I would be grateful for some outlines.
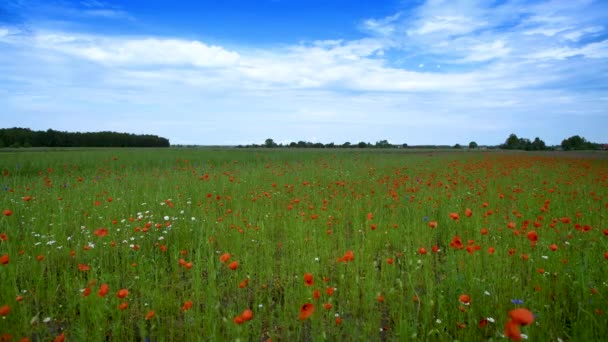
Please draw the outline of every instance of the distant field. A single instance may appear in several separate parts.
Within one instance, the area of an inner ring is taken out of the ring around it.
[[[383,340],[477,341],[525,335],[532,341],[595,341],[608,337],[608,163],[605,152],[557,152],[535,153],[492,151],[383,150],[245,149],[101,149],[1,151],[0,156],[0,322],[0,340],[45,341],[63,337],[69,341],[87,341],[306,340]],[[515,308],[529,309],[535,321],[530,324],[507,325]]]

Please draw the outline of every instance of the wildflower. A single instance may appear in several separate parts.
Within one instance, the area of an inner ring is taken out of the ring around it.
[[[451,218],[455,221],[459,220],[459,214],[457,213],[450,213],[449,216]]]
[[[334,292],[334,288],[332,287],[327,287],[326,289],[326,293],[328,296],[332,296]]]
[[[424,255],[427,254],[427,251],[425,247],[420,247],[418,251],[418,252],[420,255]]]
[[[89,296],[91,292],[91,288],[90,287],[86,287],[82,292],[82,296],[85,297]]]
[[[5,265],[9,263],[9,255],[7,254],[5,254],[0,256],[0,265]]]
[[[90,267],[88,265],[84,264],[78,264],[78,267],[79,271],[85,272],[90,270]]]
[[[469,295],[467,294],[461,294],[459,297],[459,302],[463,304],[464,305],[470,305],[471,299]]]
[[[98,292],[98,296],[101,297],[105,297],[109,291],[109,286],[106,284],[101,284]]]
[[[6,210],[3,210],[3,215],[6,216],[11,216],[13,214],[12,210],[8,209],[4,209]]]
[[[387,258],[386,260],[387,264],[392,265],[394,263],[394,259],[392,258]]]
[[[464,246],[461,239],[458,235],[455,235],[450,243],[450,247],[457,249],[463,249],[464,247]]]
[[[321,294],[319,290],[317,289],[313,291],[313,297],[316,301],[317,300],[320,298]]]
[[[65,340],[65,333],[62,332],[60,335],[56,336],[53,340],[53,342],[64,342]]]
[[[551,244],[549,247],[550,250],[552,251],[556,251],[558,248],[559,247],[555,244]]]
[[[303,278],[306,286],[310,286],[314,285],[314,278],[312,274],[310,273],[305,273]]]
[[[189,300],[185,302],[184,303],[181,308],[182,311],[186,311],[191,309],[193,305],[193,302],[190,300]]]
[[[533,315],[528,309],[522,308],[517,308],[510,311],[509,312],[509,316],[513,322],[514,322],[520,325],[527,325],[531,324],[534,320],[534,316]]]
[[[11,311],[11,309],[9,305],[4,305],[0,307],[0,316],[2,316],[3,317],[8,315]]]
[[[438,224],[438,222],[436,221],[430,221],[428,224],[429,227],[432,228],[436,228]]]
[[[107,236],[108,232],[108,229],[106,228],[99,228],[94,231],[94,234],[99,237],[103,237]]]
[[[305,320],[309,318],[313,313],[315,309],[314,306],[315,305],[311,303],[307,303],[303,305],[302,305],[300,309],[300,312],[298,318],[300,320]]]
[[[511,299],[511,303],[516,305],[520,305],[524,303],[525,302],[521,299]]]
[[[238,261],[232,261],[228,266],[231,270],[235,270],[237,269],[239,265]]]
[[[244,323],[244,320],[241,315],[238,315],[234,317],[233,321],[234,323],[239,325]]]
[[[536,245],[536,244],[538,240],[538,233],[537,235],[536,231],[530,231],[527,233],[527,237],[530,241],[533,246]]]
[[[119,307],[118,305],[119,310],[125,310],[127,309],[129,305],[128,302],[123,302],[119,304]]]
[[[121,289],[117,292],[116,296],[119,298],[123,299],[127,297],[129,292],[128,291],[127,289]]]
[[[155,312],[154,310],[150,310],[145,316],[145,320],[149,320],[154,318],[155,316]]]
[[[520,333],[519,325],[511,320],[506,321],[505,330],[505,336],[510,339],[515,340],[517,341],[522,340],[521,331]]]
[[[338,258],[338,262],[349,262],[354,260],[354,252],[352,251],[346,251],[343,257]]]
[[[467,217],[471,217],[472,215],[472,210],[468,208],[465,211],[465,216]]]
[[[249,320],[253,319],[253,314],[252,310],[248,309],[246,309],[240,314],[241,318],[245,321],[251,321]]]
[[[230,259],[231,255],[229,253],[225,253],[220,256],[220,262],[225,263]]]

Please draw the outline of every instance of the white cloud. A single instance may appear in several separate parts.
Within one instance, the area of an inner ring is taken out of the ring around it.
[[[505,42],[501,40],[497,40],[492,42],[479,44],[470,47],[470,52],[469,56],[465,57],[465,61],[481,62],[503,57],[507,56],[511,50],[511,49],[507,47]]]
[[[575,42],[580,40],[580,38],[589,34],[598,33],[602,31],[603,31],[604,27],[602,26],[592,26],[590,27],[586,27],[582,29],[578,30],[571,30],[564,34],[563,36],[564,38]]]
[[[448,35],[459,35],[472,32],[481,27],[482,27],[488,24],[482,21],[476,21],[470,18],[462,16],[437,16],[425,20],[418,28],[406,31],[411,35],[426,35],[434,33],[444,33]]]
[[[566,47],[549,48],[529,55],[526,57],[533,59],[550,59],[563,60],[568,58],[578,56],[595,59],[604,58],[608,58],[608,40],[604,40],[604,41],[592,43],[586,45],[578,48]]]
[[[77,36],[58,33],[43,33],[36,35],[35,41],[42,47],[81,57],[107,65],[158,66],[170,66],[189,65],[197,67],[222,67],[234,65],[239,61],[239,54],[218,46],[208,45],[198,41],[189,41],[177,39],[143,38],[114,38],[95,36]]]

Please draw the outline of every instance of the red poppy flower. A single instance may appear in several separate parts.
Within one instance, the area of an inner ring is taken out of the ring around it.
[[[232,261],[228,266],[231,270],[235,270],[237,269],[239,265],[238,261]]]
[[[319,290],[317,289],[313,291],[313,297],[316,301],[317,300],[320,298],[321,294]]]
[[[306,303],[300,308],[300,312],[298,318],[300,320],[305,320],[309,318],[313,313],[315,309],[314,306],[314,304],[310,303]]]
[[[127,297],[129,292],[127,289],[121,289],[117,292],[116,296],[119,298],[123,299]]]
[[[429,227],[432,228],[436,228],[438,226],[438,222],[436,221],[430,221],[428,224]]]
[[[85,297],[89,296],[91,292],[91,288],[89,287],[87,287],[83,290],[82,295],[84,297]]]
[[[349,262],[354,260],[354,252],[352,251],[346,251],[343,257],[338,258],[338,262]]]
[[[225,253],[221,255],[219,259],[220,259],[220,262],[225,263],[230,259],[231,255],[229,253]]]
[[[454,220],[459,220],[459,214],[457,213],[451,213],[449,214],[450,218],[452,218]]]
[[[516,323],[511,320],[506,321],[505,330],[505,336],[510,339],[512,340],[519,341],[523,339],[519,328],[519,324]]]
[[[332,296],[334,292],[334,288],[332,287],[327,287],[326,289],[326,293],[328,296]]]
[[[330,303],[326,303],[325,302],[324,307],[326,310],[329,310],[334,306]]]
[[[88,265],[84,264],[78,264],[78,269],[83,272],[89,271],[90,269],[90,267]]]
[[[182,311],[186,311],[191,309],[193,305],[193,302],[190,300],[189,300],[185,302],[184,303],[181,308]]]
[[[12,210],[8,209],[4,209],[6,210],[3,210],[3,215],[6,216],[11,216],[13,214]]]
[[[464,246],[461,239],[458,235],[455,235],[450,243],[450,245],[452,248],[459,249],[463,249],[464,247]]]
[[[387,258],[386,262],[388,263],[386,264],[392,265],[394,263],[394,259],[392,258]]]
[[[5,254],[0,256],[0,263],[1,265],[5,265],[9,263],[10,259],[8,254]]]
[[[427,254],[427,251],[425,247],[420,247],[418,251],[418,252],[420,255],[424,255]]]
[[[238,315],[234,317],[233,321],[234,323],[239,325],[244,323],[244,319],[240,316],[242,315]]]
[[[253,314],[252,310],[248,309],[246,309],[240,314],[241,318],[245,321],[251,321],[249,320],[253,319]]]
[[[108,229],[106,228],[99,228],[94,231],[94,234],[99,237],[103,237],[107,236],[108,232]]]
[[[532,245],[536,245],[536,244],[538,240],[538,235],[536,231],[530,231],[527,233],[527,237],[530,241]]]
[[[7,316],[11,311],[11,309],[9,305],[4,305],[0,307],[0,316]]]
[[[465,216],[467,217],[471,217],[472,215],[472,210],[468,208],[465,211]]]
[[[150,310],[145,316],[145,320],[149,320],[154,318],[155,316],[155,312],[154,310]]]
[[[462,294],[459,296],[459,300],[462,304],[467,305],[469,305],[471,301],[471,299],[469,295],[467,294]]]
[[[369,212],[367,215],[367,220],[372,220],[373,218],[373,213]]]
[[[104,297],[109,291],[109,286],[106,284],[101,284],[98,292],[98,296],[100,297]]]
[[[558,248],[559,247],[555,244],[551,244],[549,247],[550,250],[552,251],[556,251]]]
[[[60,335],[56,336],[53,340],[53,342],[64,342],[65,340],[65,333],[61,333]]]
[[[312,274],[310,273],[305,273],[303,278],[306,286],[310,286],[314,285],[314,278]]]
[[[37,261],[42,261],[44,260],[44,256],[43,255],[39,255],[36,257]]]
[[[119,307],[118,305],[119,310],[125,310],[127,309],[129,305],[128,302],[123,302],[119,304]]]
[[[522,308],[517,308],[510,311],[509,312],[509,316],[512,320],[514,322],[521,325],[527,325],[531,324],[534,320],[534,316],[533,315],[528,309]]]

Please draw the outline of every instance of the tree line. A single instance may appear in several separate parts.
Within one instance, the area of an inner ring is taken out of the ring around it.
[[[549,146],[537,136],[533,141],[527,138],[520,138],[515,134],[511,134],[502,145],[490,146],[480,146],[475,141],[471,141],[468,145],[468,149],[499,149],[518,150],[535,151],[558,150],[586,150],[607,149],[607,145],[589,142],[584,138],[577,135],[571,137],[563,140],[560,146]],[[457,149],[461,149],[466,147],[459,144],[451,145],[420,145],[410,146],[406,143],[400,144],[392,144],[385,140],[378,141],[374,144],[367,142],[352,143],[348,142],[341,144],[330,143],[325,144],[318,142],[309,142],[305,141],[291,142],[287,144],[277,144],[272,138],[268,138],[261,144],[238,145],[237,148],[407,148],[446,149],[450,148]]]
[[[526,138],[520,138],[515,134],[511,134],[506,140],[504,144],[500,145],[500,148],[515,150],[526,150],[530,151],[543,150],[553,150],[560,149],[568,151],[569,150],[595,150],[606,149],[606,144],[595,143],[587,141],[586,139],[577,135],[564,139],[559,146],[547,146],[544,141],[537,137],[532,141]]]
[[[46,131],[35,131],[28,128],[16,128],[10,128],[0,129],[0,147],[11,147],[15,148],[24,147],[169,147],[170,144],[168,139],[154,135],[140,135],[107,131],[97,132],[72,132],[58,131],[50,129]]]

